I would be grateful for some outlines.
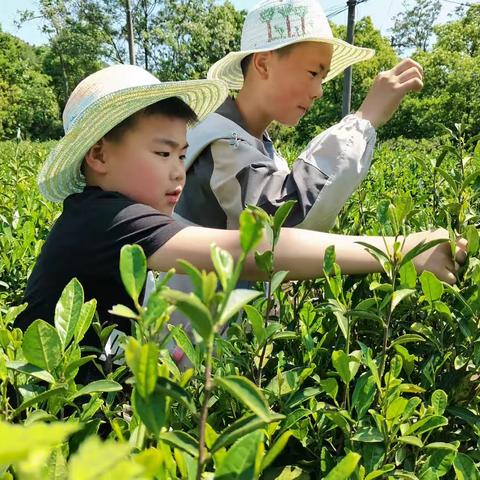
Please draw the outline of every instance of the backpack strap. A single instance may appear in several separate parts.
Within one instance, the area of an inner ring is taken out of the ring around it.
[[[207,146],[221,139],[227,140],[234,146],[243,140],[253,146],[257,145],[259,140],[251,135],[236,123],[229,119],[217,113],[210,113],[206,118],[187,133],[188,146],[185,164],[186,171],[189,169],[196,159]]]

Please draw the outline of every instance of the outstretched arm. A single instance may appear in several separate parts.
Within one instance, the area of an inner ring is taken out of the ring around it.
[[[384,251],[388,248],[392,252],[394,239],[390,237],[369,237],[338,235],[299,229],[283,228],[275,252],[275,265],[277,270],[288,270],[290,279],[304,279],[315,278],[323,275],[323,260],[325,251],[330,245],[334,245],[336,250],[336,260],[345,274],[352,274],[378,272],[382,271],[381,265],[357,242],[361,241],[371,244]],[[237,259],[241,252],[239,240],[239,232],[235,230],[221,230],[196,227],[187,227],[179,232],[147,259],[149,268],[162,271],[178,267],[176,259],[185,259],[201,269],[212,270],[213,266],[210,257],[210,247],[212,243],[228,251]],[[413,260],[418,271],[429,270],[441,280],[454,283],[456,279],[454,262],[451,256],[450,244],[443,243],[425,252]],[[442,229],[431,232],[421,232],[407,236],[404,247],[405,253],[421,242],[443,238],[448,240],[448,233]],[[260,280],[264,278],[263,273],[257,269],[253,256],[249,256],[243,274],[243,279]],[[463,262],[465,255],[465,240],[458,241],[458,261]],[[267,249],[268,245],[264,242],[257,250]]]

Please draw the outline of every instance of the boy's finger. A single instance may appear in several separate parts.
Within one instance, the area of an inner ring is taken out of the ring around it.
[[[417,78],[423,81],[423,77],[421,73],[418,69],[417,67],[412,67],[400,74],[397,78],[400,83],[403,83],[413,78]]]
[[[456,275],[453,273],[449,271],[445,276],[445,281],[451,285],[453,285],[456,283],[457,279]]]
[[[423,67],[417,62],[409,58],[403,60],[398,64],[391,70],[395,75],[399,75],[405,71],[413,67],[417,68],[420,72],[423,77]]]
[[[400,90],[404,93],[412,91],[418,91],[422,90],[423,86],[423,82],[420,78],[416,77],[414,77],[402,83],[399,87]]]
[[[459,249],[457,246],[457,249],[455,257],[455,262],[459,263],[461,265],[465,264],[467,258],[467,254],[465,250],[463,249]]]

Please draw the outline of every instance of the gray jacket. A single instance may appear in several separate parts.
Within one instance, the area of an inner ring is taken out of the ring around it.
[[[348,198],[368,173],[376,139],[376,133],[369,121],[350,115],[337,124],[316,136],[289,169],[287,163],[274,149],[268,135],[261,140],[252,136],[246,131],[244,122],[233,99],[229,98],[216,112],[209,115],[188,133],[187,170],[186,185],[175,211],[175,217],[188,223],[214,228],[231,229],[238,228],[239,215],[247,204],[256,204],[272,214],[284,202],[292,199],[297,201],[285,225],[322,231],[328,230],[333,224],[338,213]]]

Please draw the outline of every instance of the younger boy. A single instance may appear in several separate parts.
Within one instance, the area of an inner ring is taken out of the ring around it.
[[[368,172],[376,138],[376,129],[390,118],[406,93],[422,88],[422,68],[411,60],[404,60],[392,70],[379,75],[359,110],[313,139],[290,170],[286,162],[275,150],[266,130],[272,120],[293,127],[323,93],[323,84],[342,72],[346,67],[373,57],[373,50],[356,47],[333,37],[328,21],[318,0],[263,0],[248,13],[243,27],[240,51],[230,53],[210,68],[208,77],[225,80],[231,90],[240,90],[235,99],[230,98],[189,133],[186,186],[175,212],[178,218],[203,226],[219,228],[238,228],[239,214],[247,204],[259,205],[271,214],[285,201],[293,199],[297,201],[285,225],[324,231],[332,226],[340,209]]]
[[[160,83],[155,77],[139,67],[127,65],[118,65],[106,68],[89,76],[77,86],[66,105],[63,117],[66,134],[51,153],[41,170],[38,180],[41,193],[51,201],[63,201],[63,211],[50,232],[28,282],[25,297],[28,307],[19,319],[19,326],[24,329],[36,319],[41,318],[53,323],[55,306],[64,287],[74,276],[82,283],[86,299],[97,298],[100,321],[118,323],[120,329],[129,334],[129,326],[122,319],[112,318],[108,311],[113,305],[121,303],[133,307],[122,285],[119,273],[119,256],[122,245],[137,243],[144,249],[150,270],[164,271],[177,266],[177,259],[185,259],[202,269],[212,269],[209,246],[214,243],[229,251],[237,258],[240,253],[239,232],[188,226],[171,219],[173,209],[180,197],[185,181],[184,166],[187,124],[213,110],[228,94],[222,83],[217,81],[201,81]],[[364,240],[384,250],[384,240],[380,237],[352,237],[286,228],[276,248],[276,268],[289,271],[292,279],[313,278],[322,275],[322,262],[325,250],[330,245],[335,245],[338,262],[345,273],[363,273],[380,271],[381,267],[357,241]],[[431,270],[442,280],[455,283],[454,264],[448,244],[442,244],[415,258],[417,270]],[[435,232],[422,232],[408,236],[405,243],[405,251],[422,241],[447,237],[446,232],[440,230]],[[257,270],[253,258],[249,258],[244,273],[245,279],[260,279],[263,275]],[[93,332],[88,332],[83,343],[94,346],[98,344]],[[459,259],[464,258],[464,243],[459,243]],[[391,248],[394,239],[386,238],[385,243]]]

